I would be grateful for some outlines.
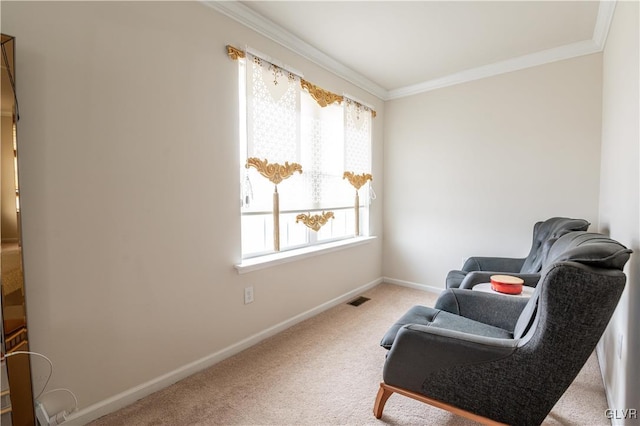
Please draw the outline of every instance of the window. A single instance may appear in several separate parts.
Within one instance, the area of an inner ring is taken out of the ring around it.
[[[240,52],[239,62],[240,146],[242,253],[244,259],[368,234],[371,169],[371,121],[374,111],[358,102],[320,89],[300,77],[298,73],[294,73],[250,53]],[[358,190],[349,182],[357,180]],[[278,171],[287,176],[280,181]]]

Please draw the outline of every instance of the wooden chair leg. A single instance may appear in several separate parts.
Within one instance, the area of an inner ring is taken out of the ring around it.
[[[393,393],[396,393],[450,412],[456,415],[490,426],[509,426],[496,421],[462,409],[451,405],[402,388],[392,386],[382,382],[377,395],[373,411],[376,418],[380,419],[386,402]]]
[[[387,388],[384,383],[381,383],[376,398],[374,408],[374,416],[378,419],[382,418],[382,413],[385,405],[390,396],[393,394],[393,391]]]

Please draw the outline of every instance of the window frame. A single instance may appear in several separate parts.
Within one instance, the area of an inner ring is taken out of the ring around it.
[[[287,241],[277,251],[269,242],[269,235],[273,233],[273,226],[269,230],[268,221],[273,219],[273,210],[259,210],[246,209],[244,199],[241,200],[240,212],[241,218],[241,263],[235,266],[239,272],[254,269],[261,265],[277,264],[311,254],[353,245],[357,245],[370,240],[370,197],[362,197],[358,206],[339,201],[340,206],[330,206],[296,209],[289,208],[279,211],[279,218],[285,215],[310,214],[326,211],[338,212],[342,217],[341,230],[332,236],[321,238],[317,238],[322,229],[317,232],[301,224],[304,230],[304,241],[297,244]],[[234,59],[239,59],[238,75],[239,81],[239,144],[241,183],[241,195],[245,184],[247,165],[241,163],[249,157],[247,152],[248,122],[247,112],[248,98],[246,80],[247,69],[249,61],[244,56],[232,57],[230,50],[228,55]],[[264,239],[262,245],[265,250],[247,250],[246,234],[248,226],[244,224],[244,218],[253,217],[264,217],[261,233]],[[308,96],[323,107],[308,87],[316,87],[300,78],[301,85],[305,88],[300,90],[300,96]],[[370,123],[368,153],[370,162],[372,151],[372,123]],[[375,112],[371,108],[349,99],[349,102],[353,102],[371,113],[371,118],[375,117]],[[340,127],[342,135],[346,133],[346,117]],[[342,117],[345,117],[347,103],[340,105]],[[356,218],[356,208],[359,216],[359,230],[355,230]],[[300,108],[298,112],[298,123],[302,125],[303,120]],[[341,142],[341,151],[348,149],[344,138]],[[368,192],[373,190],[368,182],[363,188]],[[283,230],[281,226],[279,237],[283,239]],[[299,137],[299,146],[305,142]],[[344,98],[334,94],[338,98],[342,101]],[[326,224],[331,227],[333,234],[333,225]],[[272,62],[266,61],[272,66]]]

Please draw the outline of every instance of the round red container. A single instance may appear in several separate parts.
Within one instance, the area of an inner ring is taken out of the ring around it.
[[[494,275],[490,277],[491,283],[491,288],[495,291],[506,294],[510,294],[517,295],[521,293],[524,281],[520,278],[507,275]]]

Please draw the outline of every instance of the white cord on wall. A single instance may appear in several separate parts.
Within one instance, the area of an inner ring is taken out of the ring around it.
[[[40,395],[42,396],[55,392],[63,391],[68,393],[73,397],[74,403],[74,408],[69,413],[77,411],[78,407],[78,401],[76,395],[70,390],[66,388],[56,388],[43,393]]]
[[[36,352],[28,351],[17,351],[5,354],[5,358],[17,355],[35,355],[41,357],[47,361],[49,365],[49,373],[44,385],[41,390],[34,399],[36,399],[40,397],[44,391],[53,373],[53,364],[51,360],[46,356],[42,354]]]
[[[71,413],[76,411],[78,408],[78,401],[76,395],[70,390],[66,388],[57,388],[44,392],[53,373],[53,362],[46,356],[37,352],[27,351],[17,351],[3,355],[6,358],[17,355],[33,355],[38,356],[46,360],[49,365],[49,373],[44,385],[38,394],[34,398],[36,401],[36,405],[40,404],[44,410],[44,406],[37,400],[42,396],[55,392],[60,392],[60,391],[69,393],[73,397],[74,403],[74,408],[69,412],[64,410],[49,418],[47,414],[48,424],[43,426],[54,426],[66,421],[66,416]]]

